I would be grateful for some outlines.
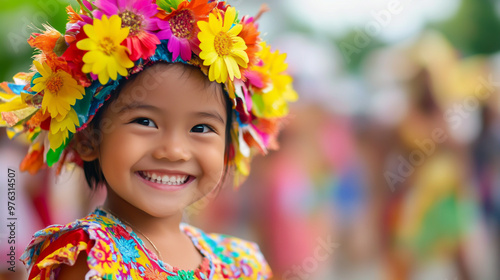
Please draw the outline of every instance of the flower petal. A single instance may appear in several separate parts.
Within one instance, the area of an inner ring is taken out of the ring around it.
[[[107,71],[103,71],[98,74],[98,78],[99,82],[103,85],[107,84],[109,80],[109,76]]]
[[[228,33],[234,36],[237,36],[241,31],[243,27],[241,24],[237,24],[232,27],[232,28],[227,31]]]
[[[97,48],[97,42],[96,42],[91,39],[87,38],[80,41],[78,41],[76,45],[78,49],[85,50],[93,50]]]
[[[234,7],[228,7],[226,11],[224,17],[224,23],[222,27],[222,31],[225,32],[229,31],[229,30],[235,21],[236,15],[236,11]]]

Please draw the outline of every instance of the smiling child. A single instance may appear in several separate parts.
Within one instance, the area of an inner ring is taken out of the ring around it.
[[[209,234],[182,222],[184,209],[221,187],[230,173],[238,186],[248,174],[250,161],[256,153],[266,154],[269,149],[277,146],[276,138],[283,119],[288,113],[288,103],[298,99],[286,70],[285,55],[274,51],[261,40],[255,18],[246,16],[239,19],[236,9],[223,2],[204,0],[137,0],[96,0],[92,2],[80,1],[79,11],[67,8],[69,18],[64,35],[49,27],[41,33],[33,34],[28,41],[37,51],[31,72],[15,75],[15,83],[0,83],[0,125],[9,127],[9,136],[26,135],[32,144],[20,168],[34,173],[41,168],[54,167],[59,174],[66,163],[82,166],[90,188],[106,188],[107,196],[104,204],[85,217],[66,225],[53,225],[35,233],[22,258],[32,279],[270,279],[271,270],[255,243],[220,234]]]

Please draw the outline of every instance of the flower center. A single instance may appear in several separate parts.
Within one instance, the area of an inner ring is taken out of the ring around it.
[[[143,26],[143,22],[144,18],[142,15],[138,15],[127,10],[123,12],[118,14],[122,20],[122,27],[130,27],[130,34],[133,36],[140,32]]]
[[[190,37],[192,31],[194,26],[195,20],[193,13],[190,10],[184,9],[179,11],[169,19],[170,28],[174,36],[178,38],[186,38]]]
[[[229,55],[232,48],[232,42],[231,38],[228,34],[224,32],[220,32],[215,36],[214,43],[215,51],[221,56]]]
[[[46,83],[46,89],[52,93],[53,94],[57,94],[60,90],[63,85],[63,78],[59,75],[57,73],[52,75],[51,75],[47,82]]]
[[[99,45],[101,51],[107,55],[109,56],[113,55],[111,54],[116,51],[116,47],[112,39],[108,37],[104,37],[106,38],[103,38]]]

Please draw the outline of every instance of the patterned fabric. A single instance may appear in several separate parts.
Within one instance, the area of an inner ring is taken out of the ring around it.
[[[192,241],[203,257],[203,263],[194,271],[185,271],[158,260],[155,254],[147,249],[144,243],[134,232],[130,230],[118,219],[98,207],[94,212],[86,217],[66,225],[55,225],[36,232],[21,259],[27,267],[30,279],[55,279],[59,272],[61,264],[72,265],[76,262],[79,253],[83,251],[88,255],[87,263],[89,270],[85,279],[135,279],[166,280],[214,279],[270,279],[272,274],[268,265],[256,244],[232,237],[219,234],[207,234],[199,229],[186,224],[181,224],[180,228]]]

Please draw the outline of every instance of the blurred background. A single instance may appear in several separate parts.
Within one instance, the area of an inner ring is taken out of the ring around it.
[[[256,241],[273,269],[276,279],[298,280],[307,279],[421,279],[425,280],[500,279],[500,52],[500,2],[491,0],[348,0],[271,0],[266,3],[272,9],[259,20],[263,38],[276,48],[288,53],[289,72],[294,78],[300,101],[291,105],[291,117],[281,135],[281,149],[254,160],[250,177],[237,192],[228,185],[212,202],[202,201],[187,210],[186,219],[207,231],[220,232]],[[56,178],[51,170],[45,170],[36,176],[18,173],[16,248],[18,258],[35,231],[53,223],[66,223],[85,215],[103,201],[104,193],[89,194],[81,170],[73,169]],[[29,34],[47,22],[62,32],[66,17],[63,7],[77,3],[63,0],[0,0],[0,80],[9,82],[15,73],[29,69],[32,50],[26,42]],[[8,141],[4,130],[0,130],[0,182],[7,182],[7,167],[16,169],[27,149],[24,143]],[[23,279],[24,266],[17,261],[16,273],[8,272],[6,230],[4,226],[0,228],[0,279]],[[245,14],[256,15],[264,0],[229,0]],[[6,198],[3,193],[0,197],[1,209],[6,208]],[[8,212],[1,210],[2,225]]]

